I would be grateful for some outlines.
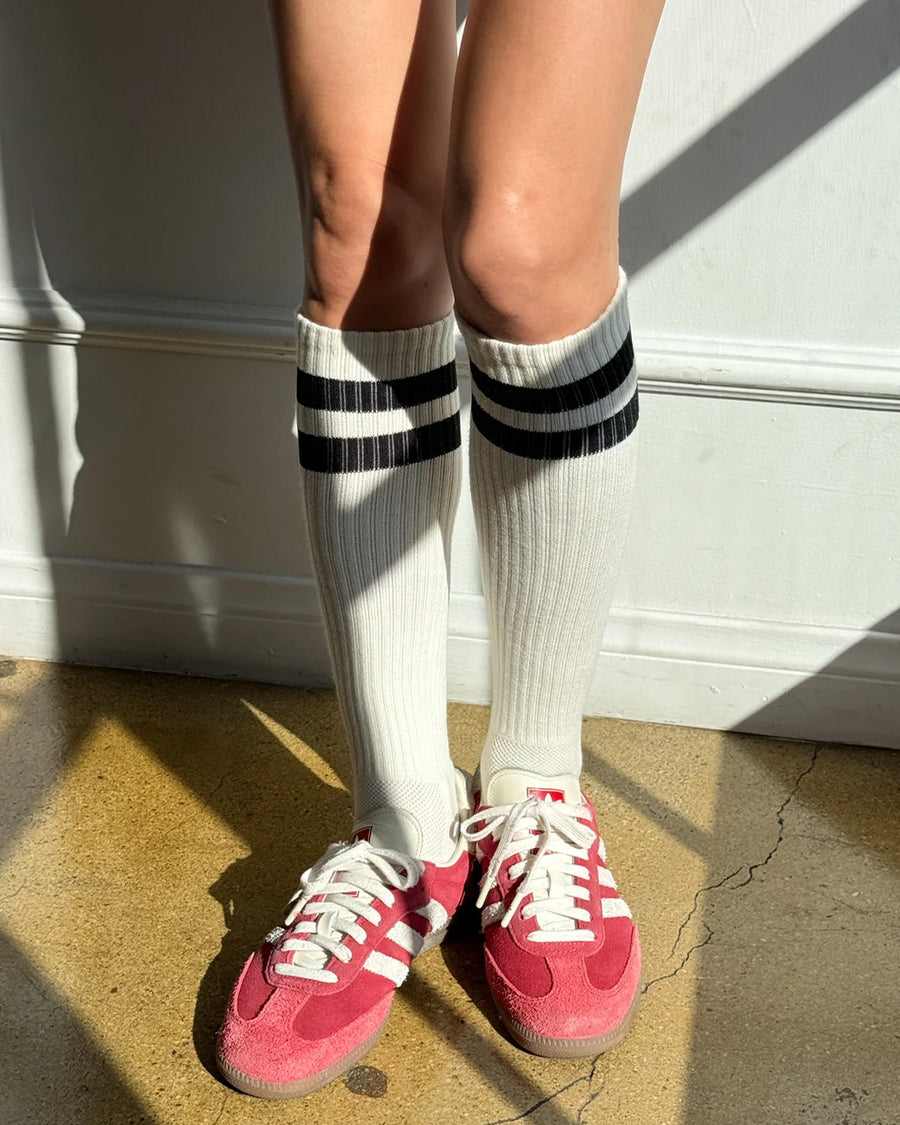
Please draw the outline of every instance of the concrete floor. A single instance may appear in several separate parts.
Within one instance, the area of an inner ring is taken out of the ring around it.
[[[502,1035],[490,1004],[471,917],[443,947],[418,960],[396,1003],[386,1033],[363,1067],[299,1103],[265,1103],[231,1091],[214,1074],[213,1037],[228,989],[245,955],[280,915],[300,873],[348,825],[347,756],[333,696],[274,686],[0,661],[0,1122],[102,1125],[131,1122],[231,1125],[296,1121],[481,1125],[525,1119],[533,1125],[612,1122],[645,1125],[896,1125],[900,1120],[900,907],[898,897],[900,755],[885,751],[786,743],[732,734],[597,720],[585,724],[585,776],[617,876],[642,930],[648,983],[636,1023],[624,1044],[600,1060],[541,1061],[516,1050]],[[452,741],[459,764],[472,768],[488,718],[484,707],[452,706]]]

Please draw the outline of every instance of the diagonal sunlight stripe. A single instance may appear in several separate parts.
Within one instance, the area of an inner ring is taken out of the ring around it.
[[[0,793],[2,797],[2,813],[0,817],[0,873],[4,871],[7,855],[17,847],[21,832],[36,819],[77,759],[83,746],[95,735],[99,719],[86,710],[86,718],[70,715],[58,702],[58,694],[54,688],[55,665],[31,663],[22,672],[23,662],[17,662],[16,683],[24,679],[25,687],[14,695],[16,708],[9,707],[6,690],[0,698]]]
[[[3,1086],[1,1104],[11,1107],[15,1115],[3,1120],[60,1121],[60,1105],[68,1106],[73,1119],[102,1123],[120,1120],[153,1122],[157,1121],[147,1101],[91,1027],[91,1023],[52,982],[4,926],[0,924],[0,980],[3,986],[2,1026],[4,1045],[0,1076]],[[82,1085],[73,1084],[75,1074]]]
[[[622,200],[620,215],[620,241],[625,269],[632,276],[659,257],[879,84],[900,68],[900,8],[895,0],[867,0],[647,181]]]
[[[321,782],[331,788],[345,791],[345,786],[331,765],[312,747],[277,721],[269,716],[258,707],[244,698],[240,700],[243,704],[275,738],[279,740],[286,749],[295,755],[301,753],[304,766]]]
[[[233,858],[239,836],[122,722],[109,718],[93,725],[91,737],[80,740],[78,753],[19,836],[0,874],[0,923],[14,950],[8,958],[0,952],[0,977],[12,973],[16,988],[3,991],[4,1043],[33,1040],[33,1053],[44,1065],[37,1087],[56,1109],[33,1120],[85,1121],[212,1122],[221,1108],[225,1090],[206,1075],[191,1044],[191,1023],[199,980],[220,947],[222,905],[203,891],[220,878],[224,860]],[[122,1116],[112,1095],[104,1095],[103,1112],[89,1113],[95,1091],[109,1087],[107,1071],[121,1076],[119,1104],[136,1108]],[[5,1048],[3,1064],[20,1069],[30,1087],[29,1071]],[[48,1000],[44,1010],[23,986],[23,979]],[[73,1074],[83,1075],[81,1087],[71,1090]],[[60,1116],[59,1109],[72,1107],[72,1116]]]

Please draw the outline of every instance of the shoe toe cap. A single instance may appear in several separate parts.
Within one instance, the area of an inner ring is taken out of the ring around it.
[[[233,991],[217,1041],[218,1057],[227,1067],[254,1082],[272,1085],[295,1084],[332,1068],[376,1033],[387,1017],[393,997],[392,989],[360,1012],[342,1004],[339,998],[330,1005],[310,1005],[309,1020],[304,1020],[304,1010],[312,999],[308,993],[290,987],[276,988],[269,986],[262,975],[262,960],[258,952],[250,958]],[[327,1007],[332,1016],[329,1027],[318,1027],[314,1012]],[[332,1018],[343,1007],[343,1019]]]
[[[619,1027],[628,1015],[640,984],[641,961],[640,942],[634,928],[623,960],[616,950],[616,956],[604,959],[602,950],[591,957],[527,958],[543,963],[551,987],[538,990],[527,987],[527,975],[519,964],[510,972],[510,962],[499,962],[486,950],[486,969],[490,987],[501,1013],[508,1019],[537,1035],[559,1040],[592,1039],[607,1035]]]

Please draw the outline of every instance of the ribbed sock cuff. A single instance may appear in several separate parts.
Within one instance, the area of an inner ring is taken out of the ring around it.
[[[459,406],[452,315],[422,327],[380,332],[348,331],[321,326],[297,313],[297,413],[300,465],[313,472],[340,473],[392,469],[429,460],[459,448],[460,442]]]
[[[621,265],[617,287],[607,307],[594,322],[576,333],[543,344],[521,344],[498,340],[483,334],[457,313],[456,319],[465,341],[470,360],[479,368],[501,381],[514,386],[532,386],[553,387],[567,384],[590,375],[611,362],[630,344],[630,322],[627,298],[627,277]]]
[[[620,266],[618,286],[608,306],[592,324],[574,334],[543,344],[517,344],[486,337],[463,319],[459,322],[469,351],[473,390],[471,417],[473,427],[493,446],[527,460],[557,461],[599,453],[624,441],[635,429],[638,418],[637,380],[627,301],[627,278]]]
[[[430,324],[413,328],[382,331],[363,331],[336,329],[320,325],[296,312],[297,364],[302,370],[331,378],[358,381],[386,378],[395,379],[418,375],[455,360],[452,313]]]

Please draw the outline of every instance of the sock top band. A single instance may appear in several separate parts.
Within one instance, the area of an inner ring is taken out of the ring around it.
[[[452,362],[455,358],[452,313],[430,324],[413,328],[382,331],[361,331],[330,328],[308,319],[298,310],[296,314],[297,350],[297,365],[303,370],[325,378],[367,382],[388,378],[394,380],[419,375]]]
[[[630,331],[630,323],[627,299],[627,279],[624,269],[620,266],[617,287],[607,307],[593,323],[573,334],[543,344],[522,344],[497,340],[483,334],[457,313],[456,318],[465,340],[469,356],[476,366],[493,377],[513,386],[547,387],[562,386],[583,378],[589,378],[599,369],[609,364],[623,348]]]

